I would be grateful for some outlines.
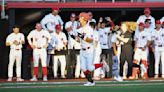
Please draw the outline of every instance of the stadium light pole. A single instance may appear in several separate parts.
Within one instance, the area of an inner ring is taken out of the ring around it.
[[[5,0],[2,0],[1,11],[1,19],[6,19],[5,12]]]

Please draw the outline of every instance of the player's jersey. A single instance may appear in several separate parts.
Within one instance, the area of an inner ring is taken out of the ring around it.
[[[57,25],[61,25],[62,27],[64,23],[63,22],[60,16],[58,15],[55,16],[50,13],[51,14],[46,15],[41,21],[42,26],[44,30],[48,30],[55,31],[55,26]]]
[[[40,31],[38,31],[35,29],[36,30],[32,30],[29,34],[27,38],[28,39],[30,46],[32,44],[36,46],[36,48],[43,48],[44,46],[45,45],[49,43],[50,43],[51,37],[48,31],[43,30],[43,29]],[[32,38],[32,42],[31,40]]]
[[[98,34],[97,30],[94,30],[94,48],[101,53],[101,49],[99,37],[99,32]],[[96,42],[97,44],[95,47]]]
[[[151,41],[151,37],[149,33],[150,32],[146,32],[145,30],[141,32],[139,30],[136,34],[135,32],[134,39],[136,47],[139,47],[137,48],[141,47],[145,47],[148,41]]]
[[[55,32],[50,35],[53,36],[56,38],[56,46],[57,48],[62,49],[66,46],[65,45],[64,43],[68,44],[67,43],[67,39],[65,33],[61,32],[58,34]]]
[[[25,41],[24,35],[22,33],[14,34],[16,33],[11,33],[11,34],[7,36],[6,41],[7,43],[8,41],[11,45],[10,46],[11,49],[21,49],[22,47],[22,41]],[[15,40],[19,42],[19,45],[16,45],[12,43],[15,41]]]
[[[68,27],[72,27],[73,31],[72,29],[68,34],[69,34],[69,36],[68,40],[69,38],[68,45],[68,49],[74,49],[72,48],[76,49],[80,49],[80,43],[78,42],[70,36],[71,35],[77,36],[78,35],[77,30],[78,26],[80,25],[79,22],[75,21],[74,22],[70,21],[65,24],[65,29],[70,28]]]
[[[164,18],[163,16],[160,20],[161,23],[164,22]]]
[[[154,30],[154,28],[148,27],[150,28],[145,28],[144,32],[145,31],[146,31],[150,34],[152,34],[152,33]]]
[[[109,49],[109,43],[108,45],[109,41],[108,42],[109,38],[108,40],[108,35],[111,31],[110,32],[110,28],[105,28],[103,29],[101,28],[97,31],[99,32],[100,44],[102,49]]]
[[[146,18],[147,19],[150,19],[151,21],[151,25],[149,25],[153,28],[155,28],[155,21],[154,17],[151,16],[147,17],[144,15],[142,15],[138,18],[137,23],[137,24],[142,23],[140,22],[145,23]]]
[[[164,29],[161,28],[161,29],[157,31],[156,28],[152,34],[152,39],[154,42],[155,46],[159,46],[164,47]]]
[[[78,29],[78,33],[86,35],[84,36],[84,40],[81,39],[80,41],[81,45],[82,50],[83,49],[87,49],[89,46],[89,48],[93,48],[93,43],[89,43],[85,41],[84,41],[87,37],[93,39],[94,39],[94,32],[92,28],[88,25],[85,25],[85,26]]]

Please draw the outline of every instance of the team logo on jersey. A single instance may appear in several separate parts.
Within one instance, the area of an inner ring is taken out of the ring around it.
[[[35,38],[35,41],[37,41],[37,38]]]
[[[158,36],[157,38],[154,40],[158,40]]]
[[[105,32],[105,35],[107,35],[107,32]]]
[[[45,38],[44,34],[42,37],[43,38]]]

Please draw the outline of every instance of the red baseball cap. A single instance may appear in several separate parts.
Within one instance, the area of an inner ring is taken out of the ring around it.
[[[161,21],[160,20],[156,20],[155,24],[156,23],[157,24],[161,24]]]
[[[164,21],[163,20],[162,25],[164,25]]]
[[[57,7],[55,7],[51,9],[53,10],[51,11],[55,10],[59,10],[59,8]]]
[[[56,30],[60,30],[61,28],[61,27],[58,23],[55,27]]]
[[[142,21],[141,23],[140,21],[139,26],[145,27],[145,25]]]
[[[84,20],[88,21],[90,17],[88,13],[84,12],[82,12],[79,14],[79,18],[82,17],[84,17]]]
[[[144,11],[145,14],[150,13],[150,11],[151,13],[150,8],[145,8]]]

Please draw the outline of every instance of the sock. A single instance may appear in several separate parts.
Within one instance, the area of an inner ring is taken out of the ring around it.
[[[34,67],[34,68],[33,74],[36,78],[38,74],[38,67]]]
[[[91,73],[90,73],[86,75],[87,80],[92,83],[93,83],[93,81]]]
[[[99,68],[103,66],[103,64],[94,64],[95,68],[95,69]]]
[[[47,67],[42,67],[43,77],[46,77],[47,75]]]
[[[84,75],[86,75],[91,72],[88,70],[87,69],[84,73]]]
[[[91,72],[88,70],[87,69],[84,73],[86,77],[89,82],[93,83]]]

